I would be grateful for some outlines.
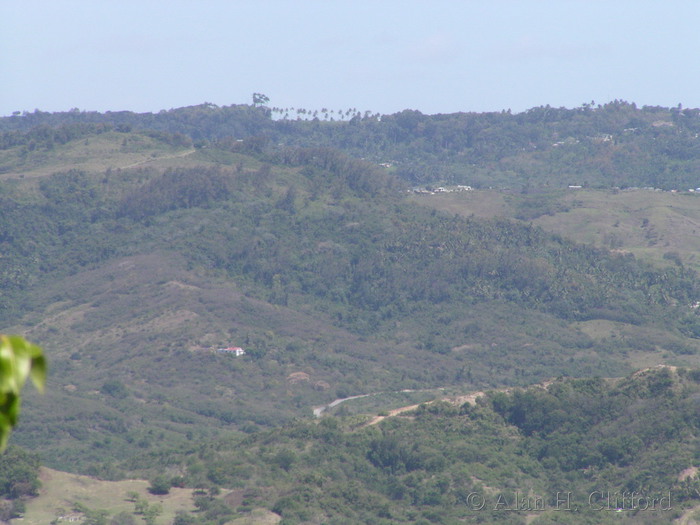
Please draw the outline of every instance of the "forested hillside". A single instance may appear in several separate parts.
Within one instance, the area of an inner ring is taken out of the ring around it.
[[[192,512],[180,511],[175,524],[241,523],[233,519],[252,519],[264,509],[280,516],[283,524],[302,523],[354,524],[431,523],[535,524],[590,523],[657,524],[670,523],[682,516],[691,520],[700,500],[697,472],[699,371],[657,367],[620,380],[586,379],[561,379],[525,389],[490,392],[471,399],[454,398],[421,405],[376,424],[366,417],[336,415],[317,421],[298,422],[277,430],[148,452],[120,465],[132,474],[151,478],[151,490],[166,494],[170,487],[193,486]]]
[[[91,129],[144,130],[172,135],[174,141],[191,140],[200,146],[220,141],[248,140],[246,146],[256,149],[274,149],[287,146],[302,147],[328,146],[389,166],[403,179],[415,184],[467,184],[477,187],[493,187],[530,191],[580,185],[599,188],[624,187],[656,187],[669,190],[700,187],[697,175],[700,159],[700,110],[643,106],[618,100],[604,104],[586,103],[577,108],[536,107],[521,113],[460,113],[440,115],[425,115],[412,109],[389,115],[351,110],[335,114],[311,109],[237,105],[219,107],[209,104],[145,114],[126,112],[83,112],[49,113],[37,111],[0,119],[0,145],[23,145],[26,149],[48,147]]]
[[[527,225],[506,221],[446,216],[407,202],[401,182],[379,168],[327,148],[242,153],[212,146],[195,151],[139,134],[113,131],[75,139],[52,151],[27,155],[25,178],[8,178],[3,184],[3,291],[7,297],[3,317],[46,346],[53,365],[54,395],[32,403],[30,409],[45,414],[22,426],[17,441],[52,449],[50,465],[99,468],[105,451],[118,457],[133,453],[133,442],[151,448],[166,440],[213,434],[228,426],[251,430],[309,414],[312,406],[340,397],[380,391],[458,386],[465,389],[535,382],[554,375],[618,375],[661,359],[694,364],[700,323],[692,307],[699,295],[693,272],[677,266],[657,270],[632,257],[577,244]],[[43,176],[46,163],[81,148],[112,151],[114,163],[123,155],[128,167],[71,170]],[[246,348],[247,355],[240,359],[211,352],[232,344]],[[134,164],[130,143],[152,152]]]
[[[504,444],[517,432],[523,433],[500,457],[473,459],[483,471],[526,454],[527,489],[547,496],[558,482],[584,487],[579,469],[601,469],[616,488],[632,471],[612,470],[637,449],[650,459],[678,435],[661,442],[611,434],[612,445],[579,454],[593,427],[604,437],[614,416],[583,414],[575,421],[563,417],[577,401],[565,393],[591,384],[593,397],[627,396],[604,381],[574,383],[541,397],[494,396],[479,409],[423,408],[415,422],[390,420],[380,426],[344,435],[363,418],[314,421],[313,410],[340,398],[370,394],[365,405],[342,404],[345,413],[377,412],[446,395],[533,384],[555,377],[620,377],[656,363],[697,367],[700,342],[698,277],[682,257],[636,257],[612,243],[582,244],[531,223],[566,210],[561,194],[537,193],[536,188],[569,185],[562,169],[590,178],[586,185],[612,186],[689,183],[695,160],[691,134],[697,113],[617,103],[565,111],[542,107],[524,114],[356,115],[346,121],[272,119],[267,107],[201,105],[157,114],[35,113],[0,120],[0,317],[4,331],[17,331],[43,346],[52,368],[47,396],[30,395],[13,442],[40,452],[46,465],[116,480],[136,470],[137,463],[200,442],[203,451],[233,445],[248,458],[219,474],[185,475],[187,486],[203,482],[258,491],[255,505],[276,511],[289,523],[311,522],[421,522],[451,523],[466,517],[455,507],[431,512],[424,505],[442,505],[458,485],[515,488],[506,475],[449,474],[425,496],[408,496],[417,486],[434,483],[458,453],[456,437],[435,429],[455,426],[457,434]],[[290,478],[299,457],[325,432],[344,442],[372,466],[361,475],[347,471],[337,479],[352,484],[383,471],[365,495],[374,503],[365,511],[345,511],[336,486],[326,503],[319,503],[317,472]],[[422,202],[408,190],[417,181],[507,186],[519,192],[502,192],[504,214],[473,213],[459,201]],[[686,419],[679,432],[693,443],[695,428],[686,400],[694,393],[694,371],[668,380],[683,387],[648,394],[655,400],[672,391]],[[653,156],[656,168],[619,170],[614,163],[642,153]],[[406,446],[380,437],[395,427],[416,439]],[[675,440],[687,469],[693,466],[694,448]],[[551,407],[534,423],[522,402]],[[501,514],[481,513],[468,519],[505,523]],[[268,488],[278,466],[288,487]],[[350,442],[379,439],[372,453]],[[295,482],[312,492],[298,497],[290,488]],[[574,429],[580,437],[558,435],[558,427]],[[240,346],[245,356],[216,351]],[[396,494],[386,488],[395,477]]]
[[[165,459],[174,470],[188,458],[199,457],[188,466],[216,483],[248,488],[248,506],[272,501],[270,508],[290,522],[373,523],[533,523],[668,523],[698,501],[698,481],[688,474],[688,468],[697,461],[697,373],[685,370],[655,369],[613,383],[597,379],[556,381],[547,387],[493,393],[463,405],[444,402],[429,404],[373,427],[351,419],[325,419],[319,424],[303,424],[239,441],[221,442],[213,446],[166,454]],[[137,462],[164,461],[163,454]],[[619,508],[624,516],[614,516]]]

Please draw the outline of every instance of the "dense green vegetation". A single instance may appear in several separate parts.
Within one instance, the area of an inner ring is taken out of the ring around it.
[[[11,499],[16,499],[25,496],[35,496],[40,485],[38,478],[38,472],[40,463],[38,454],[30,453],[17,447],[11,447],[0,456],[0,496]]]
[[[103,457],[126,457],[141,449],[185,439],[215,435],[230,425],[249,431],[312,413],[310,408],[343,396],[381,391],[452,386],[468,389],[507,384],[526,384],[556,375],[618,375],[633,369],[632,355],[665,353],[665,358],[694,363],[700,330],[693,304],[699,295],[693,272],[675,264],[659,271],[632,257],[573,243],[533,227],[508,221],[450,217],[406,202],[400,181],[380,169],[326,147],[251,154],[238,153],[238,142],[228,149],[206,148],[190,155],[185,165],[160,168],[156,164],[96,173],[78,170],[4,183],[4,258],[5,323],[22,320],[52,352],[57,393],[32,403],[37,415],[19,433],[20,442],[47,451],[50,465],[107,473]],[[630,329],[621,338],[592,337],[574,324],[605,320]],[[246,348],[247,358],[238,360],[208,352],[232,341]],[[136,143],[138,135],[121,134]]]
[[[547,389],[493,393],[476,405],[425,404],[410,418],[392,418],[366,429],[350,402],[319,423],[312,419],[312,409],[349,396],[382,392],[399,398],[404,390],[463,393],[490,388],[528,385],[553,377],[619,377],[653,363],[697,366],[700,346],[699,288],[686,257],[663,247],[656,266],[620,250],[620,242],[582,244],[534,225],[582,207],[557,189],[573,183],[605,187],[642,185],[695,187],[697,111],[641,107],[618,103],[570,109],[537,108],[523,114],[353,115],[342,121],[272,119],[266,107],[203,105],[153,115],[39,112],[0,120],[0,321],[43,345],[52,366],[48,397],[31,396],[15,442],[40,453],[46,465],[114,480],[129,475],[147,475],[154,493],[164,493],[172,484],[210,491],[197,494],[197,514],[178,516],[176,523],[222,523],[262,506],[283,516],[284,522],[341,523],[521,523],[528,512],[471,511],[465,500],[472,492],[494,498],[519,491],[551,508],[568,486],[576,499],[604,485],[610,491],[638,490],[654,498],[671,489],[680,506],[694,502],[694,484],[674,481],[683,470],[696,465],[695,372],[661,370],[614,384],[603,380],[559,380]],[[408,184],[456,183],[514,188],[502,197],[507,212],[494,219],[453,210],[437,196],[429,208],[407,193]],[[599,522],[600,514],[543,514],[537,523]],[[634,215],[647,241],[657,243],[656,219]],[[227,504],[214,493],[219,486],[241,491],[242,503]],[[671,520],[672,511],[637,516],[655,523]],[[246,348],[241,358],[214,352],[229,345]]]
[[[21,146],[25,149],[48,147],[91,129],[146,130],[169,134],[171,143],[184,144],[190,139],[201,146],[213,142],[230,142],[231,138],[248,142],[248,147],[271,149],[282,147],[331,147],[381,163],[391,163],[399,176],[414,183],[465,183],[477,187],[501,187],[529,191],[545,188],[561,188],[571,184],[608,188],[612,187],[649,186],[667,189],[685,189],[698,187],[697,171],[700,160],[700,110],[643,106],[618,100],[605,104],[587,103],[572,109],[543,106],[520,113],[459,113],[443,115],[426,115],[411,109],[387,116],[353,111],[334,121],[307,109],[297,108],[298,120],[292,120],[284,110],[262,106],[235,105],[222,107],[206,104],[152,114],[83,112],[49,113],[39,111],[0,119],[0,146]]]
[[[4,451],[0,456],[0,496],[3,500],[0,510],[0,520],[7,521],[12,518],[20,517],[25,510],[25,499],[37,496],[41,484],[38,478],[40,463],[39,455],[13,446]]]
[[[489,393],[474,404],[431,403],[375,426],[364,426],[360,418],[327,417],[319,423],[305,422],[251,436],[147,454],[126,464],[140,472],[179,472],[185,485],[210,490],[214,487],[236,489],[243,498],[235,509],[216,506],[203,490],[195,504],[200,510],[185,523],[217,523],[222,514],[228,519],[262,505],[282,515],[284,524],[303,523],[503,523],[546,523],[620,523],[615,509],[624,508],[623,523],[671,523],[687,506],[698,504],[698,478],[680,475],[697,462],[698,439],[697,398],[700,392],[698,371],[658,368],[614,382],[600,379],[558,380],[548,386]]]

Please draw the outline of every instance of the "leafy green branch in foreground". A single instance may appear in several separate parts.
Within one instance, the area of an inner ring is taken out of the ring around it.
[[[47,369],[45,357],[40,347],[29,342],[20,336],[12,335],[0,335],[0,450],[5,450],[11,429],[16,425],[20,412],[21,399],[20,392],[28,377],[41,392],[44,388]]]

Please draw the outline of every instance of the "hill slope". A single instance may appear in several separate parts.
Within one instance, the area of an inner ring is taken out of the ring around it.
[[[647,189],[619,190],[594,190],[578,189],[574,190],[529,194],[516,194],[486,190],[456,193],[439,193],[431,195],[414,195],[414,201],[433,209],[465,216],[498,217],[522,220],[575,241],[606,248],[621,253],[631,253],[660,267],[683,264],[695,270],[699,269],[697,232],[700,227],[700,204],[695,193],[654,191]]]
[[[151,114],[124,112],[86,112],[48,113],[39,111],[0,119],[0,149],[15,145],[24,152],[39,151],[95,129],[138,130],[170,135],[172,144],[186,144],[188,140],[197,144],[247,142],[246,147],[258,150],[272,150],[288,147],[332,147],[388,166],[403,179],[415,184],[465,184],[482,188],[496,187],[517,190],[560,189],[572,184],[598,188],[625,187],[654,187],[683,190],[700,186],[697,175],[700,164],[700,110],[649,106],[638,107],[633,103],[616,100],[603,105],[585,104],[576,108],[537,107],[521,113],[463,113],[427,115],[409,109],[392,115],[355,114],[348,121],[303,120],[301,115],[313,115],[314,111],[299,109],[299,120],[271,118],[278,113],[268,108],[237,105],[219,107],[205,104]]]
[[[698,372],[661,366],[618,380],[586,379],[560,379],[529,388],[487,393],[463,404],[435,401],[368,427],[363,417],[326,417],[319,423],[301,422],[274,431],[145,455],[127,463],[139,473],[178,472],[189,486],[209,484],[236,489],[246,495],[246,503],[232,510],[242,517],[259,505],[281,515],[284,523],[484,523],[541,524],[558,523],[671,523],[683,514],[690,515],[699,502],[696,451],[698,440],[697,416]],[[199,523],[211,523],[201,516]]]
[[[242,150],[237,146],[170,150],[135,132],[102,132],[94,140],[104,148],[118,150],[122,142],[145,145],[143,151],[168,151],[130,169],[131,159],[115,154],[115,166],[86,162],[85,169],[3,181],[1,258],[4,323],[44,345],[52,365],[51,396],[31,398],[15,441],[43,451],[48,465],[117,477],[119,473],[104,458],[126,458],[142,450],[193,439],[211,438],[234,429],[245,431],[282,424],[336,398],[373,392],[450,386],[467,390],[533,382],[557,375],[618,375],[655,362],[696,364],[700,323],[692,306],[699,295],[693,273],[678,266],[657,270],[628,256],[576,244],[533,227],[507,221],[445,216],[407,202],[401,183],[381,169],[326,148],[285,150],[274,154]],[[30,154],[21,162],[44,169],[87,140],[84,135],[44,153],[40,163]],[[248,355],[238,359],[211,351],[231,345],[244,347]]]

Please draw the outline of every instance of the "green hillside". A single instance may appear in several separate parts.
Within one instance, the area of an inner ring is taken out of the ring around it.
[[[235,504],[209,494],[198,514],[182,515],[179,525],[247,519],[255,508],[265,521],[281,515],[282,523],[541,523],[668,522],[695,505],[694,476],[678,480],[697,466],[694,404],[700,343],[694,227],[698,219],[694,195],[648,190],[565,190],[560,166],[608,188],[655,180],[662,186],[689,181],[696,162],[689,136],[698,114],[617,104],[594,109],[518,115],[365,116],[345,122],[271,120],[266,108],[198,106],[159,114],[34,114],[0,120],[0,272],[0,320],[3,332],[20,332],[43,347],[51,366],[47,395],[28,394],[13,443],[39,453],[45,466],[111,480],[134,476],[178,478],[189,489],[218,487],[242,491]],[[614,491],[637,490],[653,498],[673,489],[674,509],[633,514],[555,514],[556,494],[569,488],[577,499],[603,485]],[[473,492],[491,498],[517,490],[545,504],[546,512],[468,512],[463,499]],[[501,391],[473,405],[434,403],[367,426],[373,416],[432,399],[542,383],[559,377],[547,390]],[[502,187],[516,164],[523,169],[515,189],[419,194],[407,190],[414,184],[458,183]],[[605,157],[621,163],[654,137],[665,152],[648,147],[655,170],[607,172],[598,168]],[[606,128],[615,140],[550,143],[555,136],[597,137]],[[661,364],[691,368],[665,368],[623,380],[608,380]],[[637,117],[639,132],[615,135]],[[313,414],[343,398],[355,398],[328,408],[319,422]],[[216,352],[227,347],[243,347],[245,356]],[[562,157],[563,146],[586,149]],[[635,422],[647,413],[648,429]]]
[[[464,216],[495,217],[521,220],[575,241],[611,250],[616,253],[630,254],[659,266],[685,265],[696,270],[700,268],[697,253],[700,249],[697,233],[700,226],[700,202],[695,192],[672,192],[644,189],[625,190],[596,190],[576,189],[563,191],[529,194],[512,194],[491,190],[416,195],[412,197],[414,202],[440,211]]]
[[[328,114],[307,108],[297,108],[296,115],[287,115],[282,108],[244,105],[218,106],[206,104],[153,113],[111,112],[103,113],[74,111],[61,113],[34,112],[0,119],[0,149],[12,145],[29,152],[61,144],[70,137],[83,135],[91,130],[136,130],[173,137],[170,142],[184,145],[188,140],[196,145],[250,141],[253,148],[268,150],[289,147],[331,147],[385,166],[412,184],[465,184],[480,188],[506,188],[514,191],[565,188],[569,185],[581,185],[592,188],[641,187],[684,190],[700,186],[697,174],[700,163],[700,109],[639,106],[629,102],[616,100],[605,104],[585,104],[575,108],[536,107],[521,113],[462,113],[427,115],[409,109],[390,115],[344,112],[341,120],[330,121]]]
[[[697,364],[699,323],[692,307],[698,296],[694,274],[676,265],[659,271],[631,257],[573,243],[530,226],[507,221],[446,216],[410,203],[400,182],[379,169],[330,149],[286,150],[280,154],[244,153],[213,147],[153,157],[147,165],[74,170],[39,177],[8,179],[3,184],[3,273],[6,325],[45,345],[52,366],[51,395],[31,400],[15,442],[43,451],[47,465],[112,476],[107,458],[123,458],[165,444],[218,436],[229,430],[250,431],[311,415],[312,408],[349,395],[451,386],[466,390],[536,382],[552,376],[619,375],[655,363]],[[102,150],[122,142],[140,143],[142,134],[98,134]],[[213,349],[234,345],[247,349],[242,359],[214,353]],[[70,141],[43,154],[58,158],[80,145]]]
[[[528,388],[476,393],[472,396],[450,397],[413,407],[375,424],[368,416],[330,416],[255,434],[145,453],[122,466],[135,475],[166,479],[202,490],[191,495],[182,488],[173,488],[170,495],[157,498],[144,493],[145,482],[97,482],[50,472],[65,479],[59,488],[48,478],[44,494],[29,503],[26,516],[31,522],[51,504],[78,502],[93,512],[103,508],[106,515],[135,512],[125,495],[134,490],[154,505],[159,498],[167,512],[181,509],[178,523],[201,524],[226,523],[274,523],[275,516],[283,523],[373,524],[412,523],[481,523],[485,524],[638,523],[692,523],[700,507],[697,472],[699,371],[658,366],[619,380],[587,379],[559,379]]]
[[[97,172],[113,169],[124,169],[140,167],[147,167],[150,163],[157,162],[159,166],[168,165],[168,160],[181,166],[184,159],[196,152],[189,141],[183,141],[170,144],[146,134],[130,134],[111,131],[100,133],[91,133],[82,138],[71,140],[59,146],[53,146],[46,149],[35,146],[32,151],[26,146],[15,146],[4,150],[1,155],[0,176],[4,180],[20,178],[28,178],[46,176],[61,171],[76,169]]]
[[[696,484],[690,473],[695,462],[695,374],[683,370],[655,369],[615,382],[596,380],[555,381],[546,387],[487,394],[475,403],[456,404],[441,402],[424,405],[374,426],[343,431],[343,424],[357,425],[357,421],[328,419],[317,425],[291,428],[281,434],[267,434],[245,441],[245,454],[234,444],[222,444],[211,454],[211,474],[228,459],[247,485],[274,485],[280,492],[272,508],[291,523],[299,521],[339,523],[553,523],[669,523],[697,503]],[[621,507],[624,516],[614,515]],[[638,494],[633,503],[631,493]]]

